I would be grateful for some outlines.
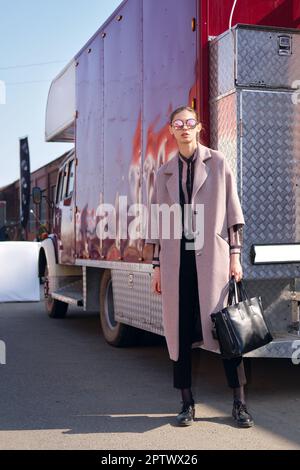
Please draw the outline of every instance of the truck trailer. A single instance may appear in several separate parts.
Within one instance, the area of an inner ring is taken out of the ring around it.
[[[44,276],[45,304],[49,317],[65,317],[69,304],[80,306],[85,310],[99,312],[103,335],[108,343],[115,346],[133,345],[144,330],[163,336],[161,296],[151,291],[152,261],[152,246],[144,242],[146,238],[130,236],[130,229],[124,235],[121,220],[127,210],[126,230],[139,212],[140,204],[149,207],[158,168],[176,154],[177,146],[168,129],[169,114],[178,106],[189,105],[197,111],[204,130],[201,134],[201,142],[208,147],[221,150],[225,155],[234,173],[245,219],[244,240],[241,258],[245,284],[250,296],[260,296],[274,341],[246,356],[292,358],[299,347],[300,257],[300,126],[300,1],[292,0],[124,0],[113,13],[51,83],[46,108],[45,138],[47,142],[74,142],[74,147],[68,153],[58,173],[54,210],[53,231],[41,244],[39,259],[39,275]],[[114,238],[103,236],[104,216],[100,209],[107,205],[114,208],[116,224]]]

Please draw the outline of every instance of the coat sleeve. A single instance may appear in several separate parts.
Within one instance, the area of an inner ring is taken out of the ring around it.
[[[228,232],[230,247],[230,254],[240,254],[243,244],[243,224],[236,224],[229,227]]]
[[[155,180],[153,191],[148,210],[147,219],[147,233],[145,243],[153,245],[153,259],[152,261],[153,267],[160,265],[160,260],[159,256],[160,252],[160,244],[158,228],[158,214],[157,191],[157,177]]]
[[[244,225],[245,222],[240,202],[238,194],[237,189],[236,181],[233,173],[225,157],[225,169],[226,191],[226,200],[227,222],[227,227],[228,229],[232,226],[236,224]]]

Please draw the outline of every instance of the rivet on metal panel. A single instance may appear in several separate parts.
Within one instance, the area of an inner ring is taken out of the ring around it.
[[[122,15],[119,15],[116,17],[117,21],[121,21],[123,17]]]
[[[103,38],[107,37],[106,36],[106,33],[104,31],[101,36]]]
[[[90,48],[87,50],[88,54],[91,53],[92,49]]]
[[[196,18],[192,18],[191,25],[192,32],[193,31],[197,30],[196,29],[197,24],[196,22]]]
[[[79,65],[79,61],[76,61],[75,66],[77,67]]]

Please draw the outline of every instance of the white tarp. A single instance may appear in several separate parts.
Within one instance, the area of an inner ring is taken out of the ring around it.
[[[23,242],[19,241],[15,242],[0,242],[0,302],[31,301],[40,301],[40,287],[38,273],[38,258],[40,246],[40,242]]]
[[[75,62],[73,59],[52,82],[50,88],[47,101],[45,128],[45,140],[49,142],[51,141],[64,142],[73,142],[75,137],[74,133],[75,111]]]

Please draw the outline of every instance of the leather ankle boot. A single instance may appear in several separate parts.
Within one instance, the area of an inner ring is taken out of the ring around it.
[[[195,416],[195,407],[194,402],[186,402],[182,401],[182,408],[180,413],[176,416],[177,424],[180,426],[188,426],[192,424],[194,420]]]
[[[254,423],[253,419],[250,413],[249,413],[245,404],[238,400],[234,400],[233,406],[232,415],[238,426],[238,427],[247,428],[251,427],[255,424]]]

